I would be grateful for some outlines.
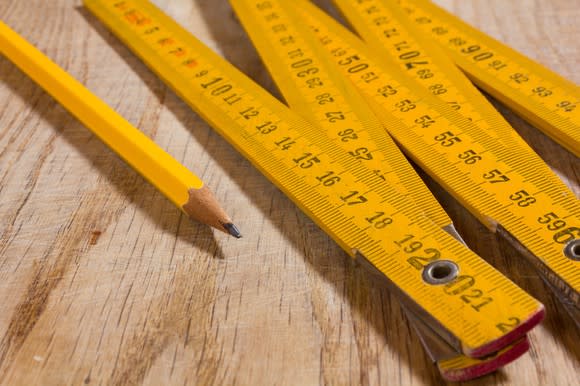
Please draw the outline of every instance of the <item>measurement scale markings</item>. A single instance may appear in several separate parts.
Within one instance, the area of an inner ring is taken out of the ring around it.
[[[366,28],[369,32],[372,28],[377,34],[382,33],[379,39],[372,39],[368,41],[381,51],[386,45],[394,55],[388,56],[387,60],[393,61],[397,60],[401,67],[409,74],[413,73],[416,79],[426,85],[431,92],[449,103],[452,103],[463,96],[453,82],[449,80],[447,74],[439,69],[430,56],[424,54],[424,47],[419,47],[412,32],[401,20],[404,16],[395,4],[383,2],[376,0],[370,0],[365,3],[361,1],[357,3],[359,7],[366,9],[367,17],[374,21],[363,26],[356,24],[360,28]],[[462,109],[468,109],[473,115],[470,119],[475,123],[486,121],[466,100],[456,105]],[[466,78],[462,83],[462,90],[469,88],[473,89],[471,96],[477,95],[483,103],[486,103]],[[350,6],[349,1],[335,1],[346,10]],[[370,13],[368,5],[364,4],[373,4],[374,12]],[[494,132],[491,126],[485,126],[486,131]],[[396,31],[395,34],[387,34],[386,31]],[[456,80],[461,78],[461,74],[457,72]],[[438,60],[446,60],[440,54]],[[387,43],[378,45],[379,41]],[[452,64],[448,67],[455,68]]]
[[[530,122],[538,127],[574,154],[580,157],[580,94],[577,86],[544,67],[470,26],[451,14],[428,1],[404,0],[400,2],[412,16],[417,26],[434,38],[451,56],[457,65],[481,87],[505,104],[512,108]]]
[[[334,145],[328,140],[316,140],[316,146],[308,146],[301,140],[289,154],[281,150],[266,156],[246,143],[242,133],[255,130],[255,126],[264,120],[273,121],[278,118],[287,123],[276,129],[283,135],[293,137],[298,132],[303,133],[306,139],[312,140],[311,127],[291,113],[276,100],[196,40],[190,36],[147,2],[138,2],[139,11],[145,10],[150,22],[160,29],[164,26],[171,26],[171,32],[180,43],[186,41],[191,50],[201,53],[199,61],[204,64],[222,69],[217,73],[223,83],[231,85],[231,91],[239,93],[239,89],[251,90],[251,94],[256,95],[261,103],[240,111],[238,107],[230,110],[219,110],[214,102],[222,98],[199,89],[209,82],[216,83],[215,78],[195,69],[198,80],[184,84],[184,77],[165,65],[166,57],[157,52],[150,59],[140,48],[146,44],[126,28],[127,20],[122,20],[126,12],[137,7],[134,2],[113,0],[105,2],[87,0],[86,4],[99,17],[152,67],[167,82],[219,132],[290,196],[295,198],[292,187],[271,174],[269,164],[279,162],[290,166],[307,149],[321,149],[328,154],[333,152]],[[401,285],[400,289],[423,309],[427,311],[454,336],[462,336],[464,330],[476,324],[477,313],[463,306],[458,298],[450,295],[442,297],[442,288],[429,286],[421,281],[419,273],[403,259],[392,259],[386,265],[381,254],[366,258],[375,259],[379,267],[392,266],[405,267],[403,277],[389,276]],[[492,301],[487,307],[485,320],[477,322],[478,335],[469,341],[460,340],[459,348],[473,355],[484,355],[498,349],[524,333],[541,319],[543,308],[534,300],[529,301],[532,306],[516,307],[507,310]],[[469,267],[477,257],[450,237],[443,233],[428,219],[418,215],[417,222],[421,227],[404,228],[405,216],[399,216],[393,219],[395,225],[389,232],[377,231],[368,236],[382,241],[383,251],[399,251],[399,256],[406,247],[396,248],[388,242],[409,240],[404,232],[414,232],[410,236],[429,234],[429,246],[445,251],[450,250],[466,276],[476,274]],[[366,180],[359,191],[373,190],[378,195],[371,197],[374,205],[380,199],[398,194],[371,174]],[[344,229],[338,228],[329,229],[320,222],[321,214],[312,212],[298,199],[298,204],[347,251],[353,251],[348,239],[342,236]],[[338,169],[349,170],[349,179],[353,181],[365,174],[358,163],[343,155],[336,154]],[[503,288],[516,287],[487,265],[488,270],[495,272],[494,285],[501,283]],[[520,322],[506,327],[499,320],[506,320],[509,314],[517,315]],[[310,171],[321,172],[329,160],[325,156],[321,163],[314,163]],[[477,275],[471,277],[475,284],[475,277],[480,288],[487,288],[490,284]],[[236,125],[232,117],[242,114],[246,120],[245,125]],[[413,211],[411,203],[403,202],[402,212],[409,213]],[[457,320],[447,316],[458,312],[463,316]],[[340,198],[332,197],[335,208]],[[501,303],[501,294],[497,294],[496,302]],[[353,182],[345,183],[344,188],[348,189]],[[359,209],[360,220],[365,221]]]
[[[398,92],[406,92],[401,98],[405,98],[409,100],[416,100],[409,89],[402,87],[393,79],[388,77],[380,67],[368,60],[368,55],[360,43],[339,25],[321,11],[304,1],[301,5],[304,18],[309,18],[311,24],[318,33],[321,40],[330,52],[340,52],[337,62],[342,57],[357,57],[361,63],[367,63],[375,75],[385,78],[381,83],[389,85]],[[500,206],[485,207],[480,204],[483,197],[491,195],[499,202],[506,202],[506,197],[499,199],[498,194],[509,194],[503,186],[496,186],[492,183],[487,185],[487,189],[474,196],[469,196],[466,191],[459,195],[461,186],[456,186],[451,190],[457,198],[483,222],[493,229],[493,225],[486,218],[491,217],[503,224],[512,214],[502,211]],[[518,157],[509,152],[498,142],[488,135],[480,131],[470,122],[462,118],[454,112],[448,111],[444,115],[452,127],[456,124],[462,131],[463,135],[466,128],[472,138],[470,146],[483,145],[495,155],[498,153],[502,154],[503,164],[507,163],[513,166],[511,162]],[[535,237],[542,238],[545,243],[552,246],[552,253],[540,257],[551,267],[560,260],[564,260],[568,268],[557,273],[560,279],[566,282],[564,285],[577,292],[580,285],[580,276],[573,273],[577,270],[572,261],[564,256],[562,252],[562,247],[552,240],[552,234],[548,232],[543,232]],[[411,149],[411,156],[415,150],[419,155],[413,157],[417,163],[424,167],[428,160],[420,158],[431,156],[417,142],[417,138],[411,136],[394,122],[388,126],[399,142]],[[449,164],[446,168],[441,168],[441,163],[433,163],[431,174],[448,189],[452,180],[448,170],[454,167]],[[536,224],[536,219],[543,214],[524,209],[530,201],[539,202],[537,198],[532,197],[517,208],[513,206],[514,210],[526,214],[526,218],[529,225]],[[543,177],[530,168],[517,171],[523,174],[521,180],[540,181]],[[495,171],[506,182],[510,180],[502,173],[498,163],[491,159],[480,161],[480,163],[484,161],[491,166],[488,170]],[[561,193],[570,196],[566,207],[574,207],[578,204],[573,198],[572,193],[563,188]],[[530,195],[513,181],[509,185],[516,185],[511,189],[519,195]],[[436,110],[445,111],[446,107],[426,96],[424,100],[429,100]],[[573,224],[566,229],[567,234],[571,236],[576,228]],[[535,206],[550,207],[551,203],[544,202]],[[410,123],[404,114],[398,114],[404,122]],[[382,119],[392,118],[385,113],[379,115]],[[460,170],[454,170],[455,177],[463,174]],[[389,67],[390,73],[397,73],[398,69]],[[414,92],[421,94],[422,90],[412,87]],[[527,246],[537,256],[540,254],[528,245]],[[376,104],[386,103],[385,100],[377,100]],[[355,76],[354,80],[357,85],[361,84]],[[518,237],[520,242],[525,243],[524,238]],[[368,87],[363,84],[361,87],[363,91]],[[377,96],[373,91],[366,94]],[[479,166],[480,172],[487,170]],[[406,82],[407,86],[411,86],[412,82]],[[462,186],[466,186],[470,182],[466,181]],[[502,180],[491,181],[502,183]],[[483,173],[485,182],[485,174],[491,173]],[[511,228],[509,232],[515,232]],[[311,16],[316,13],[316,17]],[[352,48],[356,46],[356,51]]]
[[[392,158],[398,150],[378,122],[363,122],[358,118],[365,115],[371,115],[370,111],[362,115],[354,110],[346,103],[331,74],[320,70],[319,56],[310,50],[303,37],[296,33],[293,26],[279,13],[274,13],[270,5],[264,17],[257,17],[256,21],[265,31],[272,29],[277,36],[274,40],[260,39],[254,42],[261,47],[263,52],[268,52],[277,67],[285,65],[288,69],[283,76],[272,70],[270,72],[279,85],[290,105],[304,117],[310,118],[314,121],[320,121],[321,127],[326,127],[329,134],[333,131],[326,119],[329,114],[334,114],[330,122],[337,127],[360,133],[364,131],[356,129],[362,124],[370,131],[365,130],[365,139],[369,133],[371,138],[364,141],[366,147],[368,142],[378,145],[378,149],[369,149],[367,161],[369,169],[382,169],[377,163],[388,165],[387,170],[380,170],[384,178],[394,171],[398,179],[389,181],[392,185],[400,187],[404,193],[413,187],[412,197],[420,197],[426,204],[427,212],[442,226],[447,226],[451,221],[423,185],[421,190],[418,186],[421,182],[403,156]],[[358,145],[354,142],[351,154],[361,149],[355,149]],[[404,168],[403,173],[394,168],[399,165]],[[379,149],[385,149],[383,154],[376,155]],[[265,6],[265,2],[256,6]],[[319,83],[311,83],[315,79]],[[275,47],[284,48],[281,51]],[[340,114],[340,119],[335,115]],[[341,138],[344,143],[346,138]]]

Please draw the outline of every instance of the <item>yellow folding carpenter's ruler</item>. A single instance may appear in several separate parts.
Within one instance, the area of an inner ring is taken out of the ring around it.
[[[399,180],[392,178],[390,172],[385,172],[384,163],[396,165],[393,171],[416,177],[414,172],[366,104],[351,83],[337,71],[334,64],[308,25],[303,24],[294,5],[280,0],[271,0],[265,4],[262,0],[229,0],[290,107],[298,114],[312,121],[351,156],[359,159],[364,166],[380,174],[386,183],[396,185]],[[491,372],[517,358],[527,350],[527,340],[522,340],[485,359],[473,359],[462,355],[448,346],[432,329],[403,307],[427,351],[436,363],[443,377],[449,380],[466,380]],[[419,207],[429,206],[424,213],[445,213],[435,200],[428,201],[417,195],[425,193],[413,188],[409,197],[420,203]],[[420,184],[425,188],[421,181],[407,179],[407,184]],[[292,36],[291,40],[280,37]]]
[[[402,302],[440,335],[453,348],[470,356],[478,357],[493,353],[522,338],[543,316],[543,306],[437,226],[410,200],[336,145],[328,135],[299,117],[231,65],[192,36],[147,1],[87,0],[84,4],[140,57],[196,111],[286,194],[350,255],[362,255],[391,282]]]
[[[534,152],[521,145],[507,146],[492,134],[465,118],[405,74],[395,63],[379,59],[360,40],[329,16],[307,1],[298,0],[302,18],[310,24],[343,73],[353,81],[361,92],[366,95],[377,114],[394,138],[415,161],[490,229],[498,229],[524,253],[555,290],[557,295],[571,312],[572,316],[577,317],[580,304],[580,206],[574,194],[555,178]],[[353,1],[352,13],[357,12],[357,2]]]
[[[429,1],[423,0],[399,0],[421,31],[428,34],[443,47],[456,64],[480,87],[518,113],[526,120],[541,130],[578,157],[580,157],[580,87],[467,24]]]

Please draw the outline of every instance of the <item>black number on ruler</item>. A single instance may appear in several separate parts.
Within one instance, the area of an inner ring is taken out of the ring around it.
[[[462,49],[461,50],[462,53],[466,54],[470,54],[479,51],[481,47],[478,45],[473,45],[466,47]]]
[[[320,162],[320,161],[317,157],[312,155],[312,153],[304,153],[301,157],[295,158],[292,160],[297,164],[298,164],[300,168],[306,169],[311,167],[315,164]]]
[[[281,148],[281,150],[287,150],[291,148],[291,146],[295,144],[297,142],[293,141],[290,137],[285,137],[280,140],[276,142],[274,142],[277,146]]]
[[[489,67],[495,70],[499,70],[504,68],[507,67],[507,64],[499,60],[494,60],[488,64]]]
[[[366,63],[359,63],[351,67],[347,70],[350,73],[357,73],[364,70],[368,68],[370,66]]]
[[[243,117],[248,120],[255,116],[259,115],[259,110],[258,110],[253,107],[250,107],[238,113]]]
[[[301,78],[308,77],[306,76],[313,75],[319,72],[319,69],[316,67],[310,67],[306,69],[299,71],[296,75]]]
[[[550,212],[538,218],[538,222],[542,224],[546,224],[546,227],[548,230],[556,232],[553,236],[553,240],[558,243],[562,244],[566,244],[576,238],[580,238],[580,228],[576,227],[571,227],[565,228],[567,225],[566,221],[560,218],[555,212]]]
[[[279,15],[277,13],[273,12],[264,17],[267,22],[271,22],[271,21],[279,19]]]
[[[456,277],[453,281],[445,285],[444,292],[449,295],[457,295],[472,287],[475,283],[475,279],[471,276],[467,275],[461,275]]]
[[[337,174],[336,176],[334,171],[329,171],[324,174],[324,175],[316,177],[317,180],[321,182],[324,186],[331,186],[340,181],[341,179]]]
[[[365,220],[374,226],[375,228],[380,229],[384,228],[393,222],[392,218],[387,216],[386,216],[385,212],[380,211],[382,212],[375,212],[373,216],[366,217]]]
[[[272,7],[272,5],[270,1],[264,1],[256,4],[256,8],[261,11],[264,10],[271,9]]]
[[[395,28],[391,28],[389,29],[385,29],[383,32],[383,33],[386,38],[390,38],[395,36],[399,36],[399,31]]]
[[[421,53],[420,52],[415,50],[416,51],[409,51],[399,55],[399,59],[404,60],[409,60],[417,57],[420,56]]]
[[[458,157],[463,160],[464,163],[469,164],[473,164],[482,159],[482,157],[478,155],[475,151],[470,149],[462,153],[460,153]]]
[[[527,75],[520,73],[515,73],[510,76],[510,79],[514,80],[516,83],[520,84],[528,81],[529,79]]]
[[[343,56],[347,54],[347,51],[342,48],[339,47],[332,50],[331,52],[333,55],[338,57]]]
[[[460,299],[471,306],[474,310],[479,312],[482,307],[492,302],[494,298],[488,297],[482,297],[483,291],[471,287],[475,286],[476,280],[473,276],[467,275],[459,275],[451,282],[445,285],[443,289],[446,294],[452,296],[461,295]],[[476,305],[473,301],[474,298],[480,300]],[[469,294],[464,292],[470,290]]]
[[[357,159],[364,160],[372,160],[373,158],[372,154],[369,150],[369,149],[365,147],[361,147],[353,151],[350,151],[349,154]]]
[[[456,111],[461,109],[461,105],[457,102],[451,101],[446,103],[450,106],[450,108]]]
[[[288,57],[291,59],[293,59],[301,57],[304,55],[301,49],[299,48],[288,52]],[[291,65],[293,68],[296,62]]]
[[[397,93],[397,90],[390,85],[386,85],[382,87],[380,87],[377,91],[378,93],[385,97],[387,97],[393,95]]]
[[[338,61],[338,64],[341,65],[349,65],[355,61],[361,60],[360,59],[358,55],[352,55],[350,56],[345,58]]]
[[[440,134],[434,137],[434,141],[435,140],[439,142],[441,146],[448,147],[452,146],[456,143],[462,142],[461,141],[461,139],[450,131],[446,131],[446,132]]]
[[[580,228],[578,227],[570,227],[566,229],[565,229],[554,234],[553,239],[558,243],[562,244],[566,244],[571,241],[577,238],[580,238]]]
[[[338,134],[340,137],[342,142],[347,142],[351,140],[355,140],[358,139],[358,136],[353,129],[349,128],[342,131],[339,131]]]
[[[367,83],[369,83],[372,81],[379,79],[377,75],[373,72],[372,71],[364,74],[362,74],[360,78]]]
[[[323,82],[317,77],[309,79],[306,82],[309,88],[314,88],[318,87],[323,86]]]
[[[493,57],[493,53],[489,52],[483,52],[473,56],[472,59],[476,61],[483,61],[489,59]]]
[[[279,39],[279,43],[280,42],[282,46],[287,46],[285,45],[291,44],[295,42],[294,37],[290,35],[283,37]]]
[[[347,205],[355,205],[364,203],[368,201],[368,199],[363,195],[359,195],[359,191],[350,191],[347,195],[343,196],[340,197],[341,200],[347,203]]]
[[[317,95],[315,98],[320,105],[325,105],[323,104],[334,102],[334,98],[332,97],[330,93],[322,93],[324,94]]]
[[[406,41],[402,41],[398,43],[396,43],[393,45],[396,49],[398,51],[402,51],[410,48],[410,46]]]
[[[277,128],[277,126],[271,123],[273,122],[269,121],[255,127],[261,134],[268,134],[276,130]]]
[[[285,24],[275,24],[277,25],[273,25],[271,28],[274,33],[286,32],[287,30],[287,28]]]
[[[571,112],[576,108],[576,104],[568,101],[563,101],[559,103],[555,106],[561,109],[565,112]]]
[[[214,78],[214,79],[210,81],[205,83],[200,83],[201,87],[206,88],[206,89],[212,85],[213,85],[222,80],[222,78],[220,77],[216,78]]]
[[[305,58],[297,61],[291,64],[291,67],[295,69],[299,69],[309,65],[312,64],[313,60],[309,58]],[[290,51],[293,52],[301,52],[301,50],[299,48],[298,50]]]
[[[402,248],[404,252],[408,253],[412,253],[418,250],[423,247],[423,245],[421,241],[419,241],[413,240],[415,236],[411,234],[407,234],[402,240],[396,241],[395,242],[398,246]]]
[[[380,16],[382,17],[377,17],[373,19],[373,21],[376,26],[380,26],[386,24],[388,24],[390,20],[386,17],[384,16]]]
[[[228,96],[222,98],[230,106],[241,100],[241,97],[237,95],[239,94],[234,93]]]
[[[422,270],[425,266],[434,261],[439,259],[441,255],[440,250],[433,248],[427,248],[423,251],[426,256],[412,256],[407,260],[409,264],[418,270]]]
[[[338,111],[339,112],[329,112],[325,113],[325,115],[328,121],[332,123],[334,123],[340,120],[344,120],[345,118],[344,114],[342,112]]]
[[[544,87],[540,87],[542,86],[532,89],[532,91],[533,93],[540,97],[546,97],[552,94],[552,91],[549,90]]]
[[[428,115],[424,115],[420,117],[416,119],[415,118],[415,123],[418,124],[420,124],[422,128],[427,128],[436,122]]]
[[[407,112],[411,110],[416,108],[416,105],[411,102],[410,100],[406,99],[405,100],[401,100],[401,101],[396,103],[395,106],[402,112]]]
[[[517,317],[510,317],[507,322],[500,323],[496,324],[496,326],[501,332],[506,333],[513,329],[515,327],[519,325],[520,321]]]
[[[436,84],[429,86],[429,88],[434,95],[439,95],[443,94],[447,92],[447,89],[441,84]]]
[[[418,71],[417,70],[417,75],[418,75],[420,79],[428,79],[433,77],[435,75],[428,69],[423,69]]]
[[[478,311],[484,306],[492,302],[494,298],[488,297],[482,297],[483,291],[476,289],[471,289],[471,292],[468,294],[461,295],[460,298],[464,303],[470,304],[472,308]],[[476,305],[474,299],[480,300]]]
[[[233,87],[233,86],[229,84],[225,84],[215,88],[211,91],[211,95],[216,96],[218,96],[230,91]]]
[[[466,41],[458,37],[454,38],[451,38],[449,41],[449,43],[455,46],[461,46],[467,43]]]
[[[522,207],[526,207],[536,202],[536,199],[524,190],[521,190],[514,193],[509,196],[510,200],[515,201],[517,202],[518,206]]]
[[[378,8],[377,7],[373,5],[365,9],[365,12],[370,15],[371,14],[377,13],[380,12]]]
[[[432,27],[432,32],[438,35],[443,35],[449,32],[448,31],[446,28],[442,27],[434,27],[433,29]]]
[[[483,178],[489,180],[490,183],[500,183],[510,181],[510,179],[499,170],[495,169],[483,174]]]

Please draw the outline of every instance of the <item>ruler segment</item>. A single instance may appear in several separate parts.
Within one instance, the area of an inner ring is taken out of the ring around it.
[[[403,73],[397,64],[376,58],[362,42],[330,17],[307,1],[301,1],[300,8],[303,18],[309,22],[328,51],[333,55],[338,66],[369,99],[377,114],[394,138],[415,161],[490,229],[503,228],[513,236],[510,240],[515,241],[545,277],[547,275],[559,291],[557,295],[580,307],[580,290],[579,260],[570,258],[563,253],[565,246],[580,239],[580,207],[573,193],[560,182],[555,184],[556,177],[545,177],[552,172],[545,166],[540,167],[532,160],[537,157],[532,151],[524,152],[521,146],[514,151],[498,141],[496,137],[464,118]],[[358,8],[360,3],[349,1],[348,16],[364,18],[365,10]],[[377,80],[371,85],[360,79],[367,72],[372,72]],[[360,72],[349,71],[354,64],[366,68]]]
[[[390,185],[414,201],[426,214],[429,218],[442,228],[450,225],[451,221],[375,116],[372,111],[360,96],[349,98],[348,94],[357,95],[358,91],[336,71],[322,71],[322,67],[333,67],[332,61],[312,51],[311,45],[318,44],[315,37],[304,36],[295,30],[296,27],[284,22],[280,13],[284,10],[256,2],[253,8],[263,7],[264,12],[259,14],[259,18],[252,20],[265,35],[252,36],[254,45],[264,54],[271,53],[265,62],[271,74],[292,110],[321,128],[341,148]],[[324,182],[329,184],[334,177],[329,175]],[[235,9],[241,9],[236,5],[245,3],[231,2]]]
[[[429,1],[421,0],[399,0],[419,29],[433,38],[462,70],[481,88],[512,109],[526,120],[541,130],[576,156],[580,156],[580,90],[578,86],[464,22],[455,16]]]
[[[565,191],[565,186],[508,123],[455,65],[452,59],[419,30],[407,16],[402,8],[394,2],[383,0],[364,0],[355,2],[351,0],[336,0],[335,3],[343,12],[348,13],[348,18],[366,41],[382,59],[399,65],[407,75],[411,76],[431,93],[446,102],[455,110],[502,143],[512,151],[515,149],[528,155],[525,159],[526,164],[534,168],[555,186]],[[431,32],[437,35],[447,35],[446,29],[442,27],[432,27]],[[419,24],[430,25],[429,19],[423,16],[413,18]],[[475,62],[487,61],[489,54],[481,53],[476,56]],[[406,7],[407,11],[413,13],[417,10]],[[352,11],[355,6],[359,14]]]
[[[528,351],[529,347],[529,342],[527,337],[505,347],[492,355],[479,359],[471,358],[463,356],[458,356],[456,352],[442,341],[438,336],[433,334],[425,324],[418,318],[403,307],[403,310],[409,320],[413,322],[413,326],[418,333],[431,358],[436,364],[443,378],[452,382],[467,381],[491,373],[515,360]]]
[[[530,347],[526,336],[519,340],[506,346],[494,353],[482,358],[471,358],[460,354],[452,347],[420,317],[413,313],[402,304],[401,308],[414,329],[417,333],[423,345],[429,356],[437,366],[443,378],[450,381],[467,381],[491,373],[515,360],[526,352]],[[359,267],[366,270],[377,285],[389,288],[389,282],[384,280],[384,276],[363,257],[355,260]]]
[[[392,203],[402,195],[335,146],[331,139],[299,117],[244,75],[188,33],[153,5],[145,1],[88,0],[84,3],[91,11],[228,141],[284,192],[346,251],[352,255],[357,249],[394,284],[403,296],[445,334],[453,347],[473,356],[479,356],[494,352],[522,336],[543,318],[543,306],[486,263],[472,269],[481,259],[439,228],[408,200],[399,199],[396,206]],[[445,285],[432,285],[422,280],[421,256],[426,250],[432,261],[450,260],[459,267],[460,275]],[[330,170],[342,177],[331,186],[322,186],[316,178]],[[461,299],[462,292],[476,290],[482,293],[476,304]],[[379,227],[366,220],[380,211],[389,227]],[[362,245],[380,245],[381,249],[360,247],[346,234],[364,235]],[[329,227],[324,220],[329,214],[341,219],[341,225]],[[506,307],[514,293],[521,293],[522,301],[511,307]],[[322,211],[307,202],[326,201],[328,208]],[[492,297],[485,294],[486,288],[495,288]],[[281,175],[274,172],[280,168],[287,168],[287,173]],[[266,122],[279,122],[275,129]]]

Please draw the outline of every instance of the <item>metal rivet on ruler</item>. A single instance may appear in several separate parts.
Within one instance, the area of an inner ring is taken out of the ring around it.
[[[567,244],[564,248],[564,253],[568,258],[576,261],[580,261],[580,239],[574,239],[567,243]]]
[[[454,262],[447,260],[439,260],[434,262],[430,263],[424,268],[422,276],[424,281],[427,283],[436,285],[449,283],[457,277],[459,270],[458,266]]]

